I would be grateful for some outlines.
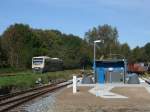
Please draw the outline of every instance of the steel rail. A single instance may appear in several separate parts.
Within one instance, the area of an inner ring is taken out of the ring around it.
[[[61,81],[56,83],[51,84],[38,87],[29,89],[27,90],[17,92],[8,94],[1,96],[0,97],[0,102],[3,100],[13,97],[24,94],[29,92],[34,91],[48,87],[50,87],[63,82],[65,81]]]

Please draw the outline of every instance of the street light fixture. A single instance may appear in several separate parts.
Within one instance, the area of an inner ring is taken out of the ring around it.
[[[104,43],[104,40],[95,40],[94,43],[99,43],[100,42]]]
[[[96,72],[95,74],[96,70],[96,62],[95,64],[96,58],[96,43],[104,43],[104,40],[95,40],[94,43],[94,61],[93,59],[94,63],[94,79],[96,83]]]

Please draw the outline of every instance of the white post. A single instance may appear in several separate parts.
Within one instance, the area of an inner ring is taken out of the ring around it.
[[[77,91],[77,77],[75,76],[73,76],[73,93],[76,93]]]

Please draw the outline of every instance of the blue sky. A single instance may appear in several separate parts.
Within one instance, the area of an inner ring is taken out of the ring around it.
[[[5,29],[10,25],[16,23],[22,23],[29,24],[32,28],[53,29],[57,29],[65,33],[69,34],[71,33],[79,36],[83,38],[86,31],[95,26],[106,24],[109,24],[117,28],[119,32],[119,39],[121,43],[127,42],[133,49],[136,46],[142,46],[148,42],[150,42],[150,12],[149,14],[150,9],[149,4],[150,4],[150,0],[0,0],[0,34],[2,34]]]

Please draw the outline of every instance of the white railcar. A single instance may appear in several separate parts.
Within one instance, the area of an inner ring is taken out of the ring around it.
[[[32,60],[32,70],[35,72],[44,72],[55,71],[59,71],[63,70],[63,61],[58,58],[51,58],[47,56],[39,56],[37,57],[33,57]]]

